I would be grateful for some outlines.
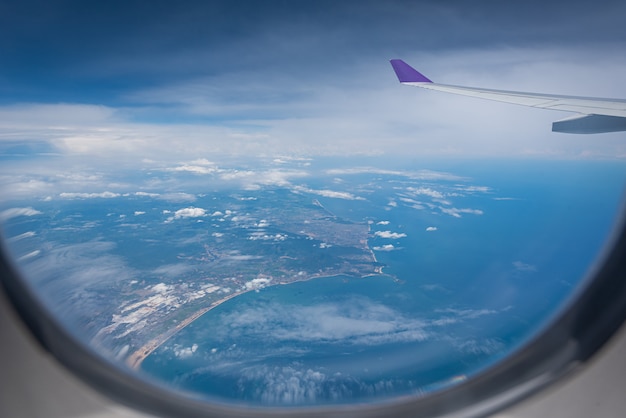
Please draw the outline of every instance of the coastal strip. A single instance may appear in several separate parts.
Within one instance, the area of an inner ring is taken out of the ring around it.
[[[231,294],[210,304],[209,306],[196,311],[176,325],[176,326],[166,331],[149,341],[126,358],[126,364],[131,368],[136,370],[139,369],[143,360],[173,336],[206,313],[227,301],[248,291],[244,291]]]

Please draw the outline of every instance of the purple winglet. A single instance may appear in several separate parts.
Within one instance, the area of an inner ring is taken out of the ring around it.
[[[398,78],[401,83],[408,82],[423,82],[432,83],[432,81],[407,64],[403,61],[399,59],[391,59],[390,62]]]

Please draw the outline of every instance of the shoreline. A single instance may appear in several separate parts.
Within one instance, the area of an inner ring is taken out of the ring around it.
[[[233,293],[223,298],[213,302],[207,307],[202,308],[194,312],[179,323],[174,327],[158,335],[130,354],[125,360],[126,365],[134,370],[138,370],[145,359],[157,349],[180,331],[211,310],[232,299],[256,289],[251,289]],[[335,277],[340,275],[334,275],[314,274],[309,277],[287,282],[278,282],[263,287],[268,287],[280,285],[286,285],[299,282],[303,282],[324,277]],[[367,274],[359,277],[364,278],[376,276],[389,276],[383,272],[383,266],[374,266],[374,273]],[[372,258],[374,263],[378,263],[375,253],[366,242],[365,246],[369,252]],[[368,233],[372,230],[368,224]],[[390,276],[395,281],[399,280]]]
[[[168,340],[180,331],[211,310],[231,299],[241,295],[250,291],[249,289],[241,292],[234,293],[227,296],[212,303],[207,307],[202,308],[196,311],[184,319],[174,327],[160,334],[146,343],[126,358],[125,362],[131,369],[138,370],[145,359]]]

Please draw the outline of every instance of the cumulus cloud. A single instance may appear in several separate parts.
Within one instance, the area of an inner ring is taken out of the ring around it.
[[[163,294],[168,292],[174,287],[164,284],[166,283],[159,283],[151,287],[151,289],[153,292]]]
[[[247,282],[246,282],[244,286],[248,290],[262,289],[271,283],[271,279],[267,278],[256,278],[252,280]]]
[[[0,213],[0,221],[6,221],[12,218],[22,216],[33,216],[42,214],[43,213],[30,207],[23,207],[21,208],[12,208],[4,210]]]
[[[197,350],[199,346],[197,346],[199,345],[194,343],[194,344],[188,347],[184,347],[179,345],[175,345],[172,349],[173,353],[174,351],[175,356],[181,359],[186,359],[192,356]]]
[[[433,226],[430,226],[426,228],[426,231],[429,232],[437,231],[438,228]]]
[[[377,222],[377,225],[387,225],[391,222],[387,221],[381,221]]]
[[[174,212],[174,216],[167,219],[195,218],[207,216],[205,209],[201,208],[193,207],[189,207],[181,209]]]
[[[134,215],[137,216],[143,215],[147,212],[143,211],[134,211]]]
[[[414,187],[410,187],[406,189],[415,195],[423,195],[431,197],[431,198],[440,199],[444,198],[444,194],[440,192],[430,188],[424,187],[412,188]]]
[[[381,238],[391,239],[395,239],[402,238],[408,236],[404,233],[400,233],[388,231],[375,231],[374,235]]]
[[[385,244],[387,245],[380,246],[376,246],[372,248],[375,251],[392,251],[396,249],[393,244]]]

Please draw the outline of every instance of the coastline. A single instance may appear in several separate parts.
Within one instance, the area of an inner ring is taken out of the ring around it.
[[[233,298],[241,295],[250,291],[249,289],[231,294],[223,298],[213,302],[207,307],[205,307],[196,311],[176,325],[176,326],[162,333],[149,341],[126,358],[125,362],[130,368],[135,370],[139,369],[143,360],[162,345],[168,340],[180,331],[211,310]]]
[[[251,289],[233,293],[223,298],[213,302],[207,307],[202,308],[194,312],[179,323],[174,327],[158,335],[136,350],[127,357],[125,362],[131,369],[138,370],[145,359],[152,353],[180,331],[208,312],[229,300],[255,289]],[[312,274],[311,276],[296,280],[285,282],[277,282],[266,287],[281,285],[286,285],[298,282],[302,282],[325,277],[333,277],[336,275]],[[376,276],[387,276],[383,271],[383,266],[374,266],[374,273],[363,275],[361,278]],[[362,243],[370,254],[374,264],[379,263],[373,250],[367,242]],[[368,224],[368,235],[372,227]],[[327,211],[322,205],[318,203],[323,209]],[[395,282],[399,279],[393,278]]]
[[[125,361],[126,365],[132,369],[138,370],[143,362],[148,356],[180,331],[210,311],[233,298],[240,296],[256,289],[251,289],[244,291],[233,293],[223,298],[213,302],[207,307],[202,308],[196,311],[184,319],[174,327],[164,332],[152,339],[128,356]],[[279,282],[265,287],[284,285],[300,282],[304,282],[324,277],[335,277],[335,275],[324,275],[320,274],[311,276],[306,278],[288,282]],[[387,276],[381,271],[379,274],[377,266],[375,273],[361,276],[363,278],[378,276]]]

